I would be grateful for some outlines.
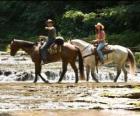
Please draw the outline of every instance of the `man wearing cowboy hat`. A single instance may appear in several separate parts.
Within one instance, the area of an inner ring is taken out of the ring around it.
[[[101,62],[103,65],[104,61],[104,56],[102,52],[102,50],[105,46],[105,36],[104,27],[101,23],[97,23],[95,26],[96,36],[96,40],[93,42],[98,44],[97,51],[98,54]]]
[[[51,46],[49,45],[53,45],[51,44],[55,41],[56,35],[56,30],[54,26],[53,25],[53,21],[50,19],[49,18],[46,22],[47,26],[45,28],[48,32],[48,40],[42,45],[41,50],[41,59],[43,62],[44,63],[46,59],[47,51],[47,49]]]

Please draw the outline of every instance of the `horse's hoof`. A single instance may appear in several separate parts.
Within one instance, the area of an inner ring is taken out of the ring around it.
[[[116,79],[115,81],[114,79],[114,83],[117,83]]]
[[[99,83],[99,81],[97,80],[93,80],[97,83]]]
[[[45,81],[45,83],[50,84],[50,82],[49,81]]]
[[[79,81],[74,82],[77,84],[78,82]]]
[[[62,82],[60,81],[56,82],[59,84]]]

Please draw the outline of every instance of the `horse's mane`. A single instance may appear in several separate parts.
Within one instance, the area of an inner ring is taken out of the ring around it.
[[[14,42],[19,44],[25,47],[32,47],[36,44],[34,42],[22,40],[14,39]]]
[[[81,44],[89,44],[89,43],[80,39],[74,39],[71,41],[75,41]]]

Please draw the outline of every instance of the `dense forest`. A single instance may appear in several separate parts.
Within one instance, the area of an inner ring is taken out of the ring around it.
[[[82,1],[78,0],[54,1],[34,1],[14,0],[10,1],[2,0],[0,3],[0,41],[8,41],[14,38],[25,39],[35,41],[38,36],[46,34],[44,29],[45,25],[45,21],[49,18],[53,19],[55,23],[57,30],[57,34],[63,36],[66,40],[70,38],[83,38],[88,41],[94,38],[95,34],[94,29],[94,25],[98,22],[102,22],[105,26],[105,30],[107,34],[107,39],[109,43],[114,44],[118,44],[126,46],[136,46],[140,45],[140,1],[113,1],[109,0],[109,1],[104,0],[100,1]]]

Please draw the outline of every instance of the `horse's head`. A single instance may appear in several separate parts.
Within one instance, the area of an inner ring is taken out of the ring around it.
[[[13,56],[16,54],[19,49],[18,44],[17,46],[16,42],[14,38],[11,42],[10,47],[10,55]]]
[[[82,50],[86,45],[87,47],[87,43],[82,40],[78,39],[74,39],[69,42],[72,44],[77,46]]]

